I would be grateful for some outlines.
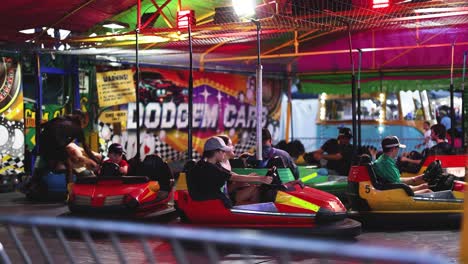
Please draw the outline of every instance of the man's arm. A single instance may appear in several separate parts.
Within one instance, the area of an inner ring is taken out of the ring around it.
[[[407,162],[418,165],[420,164],[422,160],[418,160],[410,159],[406,157],[402,156],[404,157],[401,157],[401,161],[403,162]]]
[[[254,173],[252,173],[248,175],[241,175],[234,173],[232,173],[231,177],[231,181],[240,182],[259,182],[267,184],[270,184],[272,181],[272,177],[266,176],[261,176]]]
[[[422,174],[417,176],[405,178],[400,178],[401,182],[402,182],[408,185],[416,185],[420,182],[425,180],[423,180],[423,176]]]
[[[343,157],[341,153],[338,153],[334,154],[326,154],[322,155],[322,158],[328,160],[341,160]]]

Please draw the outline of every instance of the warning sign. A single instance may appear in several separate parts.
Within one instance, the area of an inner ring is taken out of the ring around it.
[[[132,70],[120,70],[118,71],[113,71],[97,73],[96,76],[98,95],[99,106],[102,107],[112,106],[121,104],[125,104],[136,101],[135,88]]]
[[[99,118],[102,122],[107,123],[117,123],[126,122],[127,120],[127,112],[125,111],[106,111],[101,114]]]

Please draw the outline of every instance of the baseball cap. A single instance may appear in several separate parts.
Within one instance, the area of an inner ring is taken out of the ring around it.
[[[109,146],[108,151],[110,153],[124,153],[124,154],[126,153],[123,149],[122,145],[118,143],[114,143]]]
[[[406,145],[400,144],[398,137],[394,136],[388,136],[383,139],[381,145],[382,143],[382,148],[389,148],[393,147],[406,148]]]
[[[351,129],[347,127],[341,127],[343,128],[339,128],[339,136],[348,136],[346,137],[351,138],[353,137]]]
[[[222,139],[218,137],[215,136],[210,138],[205,142],[204,147],[204,151],[220,150],[225,151],[231,151],[232,149],[226,145]]]

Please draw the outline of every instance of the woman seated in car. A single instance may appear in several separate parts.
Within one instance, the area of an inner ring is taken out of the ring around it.
[[[187,176],[187,182],[189,194],[193,200],[203,201],[206,200],[221,199],[227,207],[232,206],[232,202],[227,195],[226,185],[228,181],[247,183],[262,183],[269,184],[273,181],[271,177],[257,175],[253,173],[248,175],[240,175],[224,168],[219,164],[225,160],[226,152],[232,151],[232,148],[228,147],[220,137],[211,137],[205,142],[203,156],[201,160],[190,170]],[[252,185],[244,191],[236,195],[235,205],[254,203],[259,202],[259,193],[258,188],[254,185]]]

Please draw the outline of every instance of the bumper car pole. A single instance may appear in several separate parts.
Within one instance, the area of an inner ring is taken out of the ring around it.
[[[137,5],[138,3],[138,7],[137,22],[135,32],[135,53],[136,59],[135,57],[136,69],[136,88],[135,86],[136,92],[136,154],[135,156],[139,162],[140,160],[140,113],[139,94],[140,76],[139,53],[139,37],[141,22],[141,0],[138,0]]]
[[[462,134],[462,147],[465,147],[465,136],[466,138],[465,131],[465,114],[466,108],[464,107],[465,99],[464,101],[465,93],[465,88],[464,90],[465,82],[466,66],[467,56],[468,50],[463,53],[463,63],[462,74],[461,93],[461,109],[462,109],[461,113],[461,117],[462,123],[461,122]]]
[[[36,84],[35,95],[36,99],[35,108],[35,129],[36,127],[35,134],[36,142],[35,147],[35,151],[33,151],[33,160],[32,164],[35,164],[35,160],[37,159],[39,152],[40,145],[39,144],[40,127],[42,119],[42,109],[43,99],[42,92],[43,88],[42,87],[43,83],[42,80],[42,76],[40,60],[40,55],[41,54],[37,53],[35,54],[36,60],[36,79],[37,77]],[[32,174],[34,171],[35,167],[36,166],[32,165]]]
[[[358,148],[360,151],[362,143],[361,132],[361,78],[360,78],[362,63],[362,50],[358,49],[359,54],[358,61],[358,67],[357,86],[357,134]]]
[[[257,37],[257,56],[256,85],[256,106],[257,118],[256,123],[257,121],[256,134],[256,151],[257,157],[256,155],[257,160],[262,160],[262,116],[263,110],[262,112],[263,107],[262,102],[262,69],[260,49],[261,45],[260,40],[260,35],[261,25],[259,20],[252,19],[251,21],[256,25]]]
[[[451,50],[451,58],[450,79],[450,109],[451,129],[450,134],[452,147],[454,147],[455,141],[455,133],[456,125],[454,103],[454,86],[453,82],[454,62],[454,53],[455,43],[452,43]]]
[[[351,26],[349,22],[346,22],[347,24],[348,33],[349,47],[350,60],[352,73],[351,79],[352,101],[352,131],[353,135],[356,135],[356,127],[357,123],[356,116],[356,82],[354,65],[353,50],[352,45],[351,30]],[[353,154],[354,156],[357,152],[357,143],[356,136],[353,136]]]
[[[192,135],[193,131],[193,53],[192,32],[191,23],[192,23],[190,14],[187,18],[188,24],[188,28],[189,50],[189,66],[188,99],[188,147],[188,160],[192,160],[193,156]]]

